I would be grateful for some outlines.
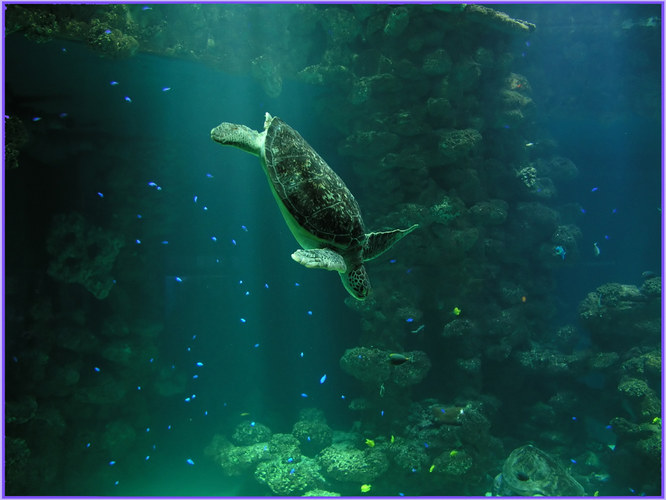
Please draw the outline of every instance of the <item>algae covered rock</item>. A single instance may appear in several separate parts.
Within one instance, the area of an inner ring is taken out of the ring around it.
[[[268,450],[272,456],[284,461],[292,462],[300,460],[301,453],[298,439],[290,434],[275,433],[271,438],[268,444]]]
[[[260,463],[257,467],[254,474],[255,478],[261,483],[266,484],[274,494],[284,496],[298,496],[309,490],[324,487],[326,484],[326,480],[320,473],[320,468],[316,461],[305,457],[304,459],[298,462],[287,462],[276,460]]]
[[[295,438],[302,449],[304,454],[308,456],[313,456],[326,447],[332,445],[332,436],[333,432],[327,423],[323,413],[319,410],[310,408],[301,410],[298,421],[293,426],[292,434]]]
[[[617,351],[641,344],[651,344],[658,341],[661,327],[660,314],[660,296],[655,294],[645,295],[634,285],[615,283],[608,283],[598,287],[595,291],[588,294],[579,305],[579,316],[583,324],[590,332],[592,339],[603,348]]]
[[[270,459],[270,454],[266,443],[258,443],[253,445],[243,446],[230,446],[221,450],[217,458],[217,462],[221,467],[224,474],[228,476],[239,476],[251,470],[259,463]]]
[[[449,480],[463,480],[473,467],[473,459],[466,451],[450,450],[450,451],[446,451],[434,459],[433,463],[434,467],[432,472],[437,475],[443,475]]]
[[[51,257],[47,273],[54,279],[68,283],[77,283],[82,285],[98,299],[103,299],[107,297],[114,283],[111,273],[119,252],[124,244],[122,239],[108,231],[92,225],[81,215],[77,213],[57,215],[54,219],[52,229],[47,241],[47,249]]]
[[[419,383],[424,379],[431,367],[431,362],[425,353],[421,351],[410,351],[403,354],[410,360],[393,368],[392,380],[398,385],[404,387],[410,386]]]
[[[249,445],[268,441],[271,437],[272,433],[270,429],[263,424],[247,420],[237,425],[232,436],[232,441],[239,445]]]
[[[439,139],[439,146],[438,151],[444,164],[451,164],[460,162],[472,155],[477,153],[482,143],[482,136],[480,132],[471,128],[458,130],[448,130],[441,133]]]
[[[360,380],[379,384],[389,379],[391,366],[388,360],[388,353],[380,349],[363,347],[354,347],[356,348],[347,349],[340,360],[340,367],[347,373]]]
[[[324,473],[335,480],[345,482],[352,482],[369,483],[388,470],[389,462],[386,456],[380,451],[373,448],[369,448],[363,451],[356,449],[348,443],[336,443],[320,452],[317,457],[317,461],[321,466]]]
[[[422,442],[418,442],[414,440],[410,440],[400,437],[396,437],[394,442],[389,445],[387,451],[394,465],[404,472],[411,472],[415,470],[419,471],[427,468],[430,461],[430,459]]]

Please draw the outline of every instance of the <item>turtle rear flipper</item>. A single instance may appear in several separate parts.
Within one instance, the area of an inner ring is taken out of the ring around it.
[[[368,233],[366,241],[363,247],[363,261],[365,262],[376,258],[388,250],[399,241],[419,226],[418,224],[414,224],[410,228],[404,229],[397,229],[389,231]]]
[[[308,268],[315,268],[338,271],[340,273],[344,273],[347,271],[347,267],[344,258],[336,252],[327,248],[323,248],[319,249],[299,249],[291,255],[292,259]]]
[[[370,292],[371,288],[368,276],[363,265],[360,265],[346,273],[340,273],[341,280],[346,290],[356,299],[362,301],[366,299]]]

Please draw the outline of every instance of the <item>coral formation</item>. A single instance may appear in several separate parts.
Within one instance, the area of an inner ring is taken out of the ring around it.
[[[299,415],[299,419],[294,425],[292,431],[293,436],[297,439],[304,455],[309,456],[313,456],[323,449],[332,444],[332,430],[327,423],[324,414],[319,410],[311,408],[302,410]]]
[[[121,238],[101,228],[90,225],[83,216],[77,213],[71,213],[67,215],[61,214],[54,218],[52,229],[47,242],[47,248],[51,257],[48,272],[53,278],[67,283],[77,283],[82,285],[98,299],[105,299],[115,284],[111,272],[119,252],[124,244]]]
[[[374,448],[368,448],[359,451],[348,443],[335,443],[318,454],[317,460],[321,465],[322,471],[336,481],[345,482],[371,483],[388,470],[389,464],[388,460],[383,452]]]

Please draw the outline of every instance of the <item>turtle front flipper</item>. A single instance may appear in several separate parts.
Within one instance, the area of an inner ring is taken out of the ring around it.
[[[319,249],[299,249],[291,255],[292,259],[308,268],[316,268],[334,271],[338,271],[340,273],[344,273],[347,271],[347,267],[344,258],[336,252],[327,248],[321,248]]]
[[[262,148],[264,143],[265,131],[260,133],[246,126],[224,122],[211,130],[211,139],[223,145],[227,145],[236,147],[242,150],[257,156],[261,156],[262,152]]]
[[[368,261],[376,258],[388,250],[399,241],[419,226],[417,223],[406,229],[398,229],[382,232],[375,232],[367,234],[366,242],[363,247],[363,262]]]

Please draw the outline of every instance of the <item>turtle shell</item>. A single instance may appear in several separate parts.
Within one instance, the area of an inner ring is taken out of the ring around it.
[[[288,211],[302,228],[317,239],[343,249],[353,248],[361,245],[365,237],[365,230],[358,205],[354,197],[341,179],[303,138],[300,134],[279,118],[274,117],[266,133],[265,142],[265,163],[267,175],[276,193]]]

